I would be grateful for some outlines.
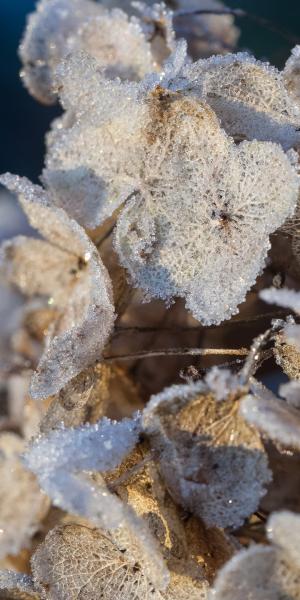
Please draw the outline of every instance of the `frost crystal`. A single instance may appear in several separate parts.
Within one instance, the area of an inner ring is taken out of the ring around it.
[[[35,591],[32,579],[28,575],[16,573],[12,571],[6,570],[8,571],[0,571],[0,599],[7,600],[39,600],[40,597],[38,593]]]
[[[259,545],[253,546],[246,550],[240,552],[225,565],[218,575],[210,596],[211,600],[271,600],[299,600],[299,584],[300,570],[299,547],[300,521],[299,515],[285,511],[272,514],[268,522],[268,536],[272,543],[270,547]]]
[[[244,398],[241,402],[241,413],[247,422],[259,430],[270,439],[285,446],[300,450],[300,411],[283,401],[276,398],[264,398],[263,396],[257,397],[249,395]]]
[[[2,248],[2,270],[9,282],[17,286],[26,295],[47,296],[51,305],[57,306],[60,316],[50,329],[45,350],[32,380],[31,392],[34,397],[44,397],[57,392],[72,378],[84,368],[99,358],[114,322],[114,310],[111,301],[112,296],[111,285],[108,274],[95,247],[78,224],[70,219],[63,210],[55,208],[46,192],[38,186],[34,186],[27,180],[9,174],[1,177],[1,182],[11,190],[18,193],[20,202],[31,224],[43,236],[44,240],[19,237],[5,243]]]
[[[139,79],[156,67],[151,54],[151,47],[137,18],[129,20],[126,14],[119,10],[107,11],[99,4],[86,0],[40,0],[36,12],[29,17],[28,24],[20,49],[20,56],[24,66],[22,77],[31,94],[43,103],[50,104],[55,101],[57,84],[55,80],[55,69],[62,59],[71,52],[83,50],[95,58],[98,66],[104,68],[107,77],[114,77],[119,76],[125,79]]]
[[[265,490],[264,486],[270,481],[270,473],[267,467],[267,462],[259,436],[241,418],[238,411],[239,401],[233,398],[217,402],[207,387],[200,383],[183,386],[172,386],[151,399],[143,414],[143,426],[150,439],[150,443],[159,453],[162,474],[174,499],[190,511],[205,521],[208,526],[230,527],[238,527],[248,515],[255,511]]]
[[[208,102],[220,119],[222,125],[228,134],[234,137],[236,141],[255,139],[280,143],[287,150],[300,142],[299,132],[300,114],[299,108],[285,87],[284,79],[279,71],[267,63],[263,63],[244,53],[213,57],[207,60],[201,60],[186,67],[182,74],[188,80],[189,84],[200,98]]]
[[[0,505],[0,559],[9,554],[16,555],[22,549],[30,546],[31,537],[35,534],[39,527],[40,520],[45,516],[49,507],[49,502],[45,495],[40,491],[34,476],[23,467],[20,456],[25,448],[23,441],[17,435],[10,433],[1,433],[0,440],[0,464],[1,482]]]

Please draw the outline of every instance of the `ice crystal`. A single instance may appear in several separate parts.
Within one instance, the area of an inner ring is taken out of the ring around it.
[[[13,191],[18,193],[20,202],[31,224],[43,236],[44,240],[20,237],[5,243],[2,249],[2,268],[9,282],[17,286],[24,294],[48,297],[50,303],[57,307],[61,315],[49,333],[46,347],[32,381],[32,394],[36,397],[42,397],[58,392],[67,382],[84,368],[95,361],[100,355],[114,322],[114,310],[111,302],[112,292],[108,274],[95,247],[78,224],[70,219],[62,209],[56,209],[45,191],[38,186],[33,186],[28,180],[11,175],[1,176],[1,182]],[[44,276],[47,267],[47,277]]]
[[[0,545],[0,557],[2,558],[9,554],[17,555],[20,550],[29,546],[31,538],[39,528],[40,521],[46,513],[49,506],[49,502],[45,495],[40,491],[34,476],[23,467],[21,460],[21,455],[25,448],[24,442],[16,435],[12,433],[1,433],[0,440],[1,462],[0,460],[1,483],[0,506],[0,528],[1,532]]]
[[[137,18],[129,20],[126,14],[120,10],[107,11],[99,4],[86,0],[41,0],[38,4],[36,12],[30,15],[24,37],[20,47],[20,54],[24,67],[22,74],[23,79],[31,94],[43,103],[50,104],[56,100],[56,94],[55,69],[64,57],[70,52],[84,50],[96,59],[98,67],[104,67],[107,77],[119,76],[125,79],[139,79],[156,67],[151,54],[151,47]]]
[[[300,411],[293,406],[288,404],[282,400],[275,398],[265,398],[262,396],[253,396],[249,395],[244,398],[241,403],[241,413],[250,425],[254,426],[270,439],[285,446],[300,450]]]
[[[183,386],[172,386],[151,399],[143,414],[143,426],[150,439],[151,444],[159,453],[162,474],[175,500],[202,519],[210,526],[229,527],[238,527],[248,515],[255,511],[261,497],[265,492],[265,486],[270,480],[266,457],[259,437],[238,414],[239,401],[233,397],[220,402],[216,401],[209,389],[202,382]]]
[[[207,60],[201,60],[186,67],[182,74],[199,97],[208,102],[220,119],[225,131],[238,141],[255,139],[265,141],[271,141],[279,143],[286,149],[296,146],[300,141],[299,132],[300,113],[299,107],[294,101],[285,86],[284,78],[281,73],[267,63],[263,63],[244,53],[213,57]]]
[[[293,379],[300,379],[300,353],[295,346],[288,343],[286,339],[285,330],[283,330],[276,335],[274,347],[274,353],[276,362],[289,377]]]
[[[284,511],[272,514],[268,522],[267,532],[272,545],[268,546],[256,545],[240,552],[225,565],[218,575],[210,596],[211,600],[249,600],[253,598],[257,600],[299,600],[299,588],[300,566],[298,541],[300,529],[300,516]]]
[[[4,600],[39,600],[40,596],[34,588],[33,582],[31,577],[27,575],[23,574],[16,573],[12,571],[6,570],[8,571],[0,571],[0,598]]]

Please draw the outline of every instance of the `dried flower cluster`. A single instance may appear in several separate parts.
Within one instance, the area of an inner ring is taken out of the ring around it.
[[[10,173],[0,177],[7,194],[15,194],[30,224],[30,236],[20,235],[4,241],[1,247],[0,364],[1,394],[0,467],[2,478],[0,498],[0,598],[31,600],[300,600],[300,527],[299,480],[300,450],[300,340],[299,243],[300,49],[295,47],[282,72],[246,53],[231,53],[239,35],[231,15],[193,14],[200,4],[192,0],[166,3],[77,0],[41,0],[29,19],[20,48],[23,81],[31,94],[45,105],[60,101],[63,111],[47,136],[46,160],[40,186]],[[261,366],[272,358],[274,367],[289,377],[276,394],[261,383]],[[223,7],[218,1],[203,1],[200,8],[213,11]],[[290,253],[292,265],[285,266],[284,253]],[[231,356],[230,365],[220,361],[221,356]],[[270,320],[266,302],[273,306]]]

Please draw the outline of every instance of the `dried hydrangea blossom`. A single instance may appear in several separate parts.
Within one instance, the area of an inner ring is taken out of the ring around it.
[[[143,426],[153,448],[158,451],[162,474],[174,499],[194,514],[203,519],[208,526],[239,527],[246,517],[255,511],[270,479],[266,456],[259,435],[239,416],[239,397],[233,395],[222,401],[216,401],[209,389],[200,381],[194,384],[179,386],[172,386],[151,399],[143,414]]]
[[[285,86],[290,94],[298,105],[300,106],[300,46],[298,45],[292,49],[291,54],[286,63],[283,71],[283,75]]]
[[[268,521],[267,529],[269,540],[273,543],[269,546],[255,545],[246,550],[241,551],[226,564],[218,575],[210,596],[211,600],[271,600],[299,600],[300,596],[299,589],[300,569],[299,550],[300,516],[286,511],[272,514]]]
[[[99,67],[104,67],[107,77],[114,77],[119,76],[125,79],[140,79],[148,72],[154,69],[156,65],[151,53],[151,46],[147,40],[141,24],[137,18],[129,19],[123,11],[119,10],[107,11],[99,4],[86,0],[41,0],[38,4],[35,12],[30,15],[19,53],[24,67],[22,73],[23,80],[30,93],[40,101],[49,105],[56,101],[56,93],[55,68],[69,52],[83,50],[95,58]]]
[[[142,288],[149,297],[159,297],[170,302],[176,296],[184,297],[188,308],[196,319],[207,325],[219,323],[239,311],[237,306],[244,300],[246,293],[263,267],[270,244],[268,237],[295,209],[298,185],[297,176],[279,147],[272,144],[257,142],[244,142],[237,147],[219,126],[218,120],[208,106],[196,100],[157,87],[150,95],[152,118],[146,130],[149,142],[143,168],[143,178],[136,193],[127,203],[118,220],[116,231],[116,246],[121,262],[128,270],[134,285]],[[275,207],[270,214],[270,205]],[[252,237],[255,231],[255,244]]]
[[[262,395],[257,396],[249,395],[242,399],[240,408],[242,417],[251,425],[263,433],[267,437],[273,441],[287,447],[300,450],[300,412],[298,409],[284,401],[276,398],[266,398]]]
[[[98,359],[113,326],[114,314],[111,286],[108,274],[95,247],[78,224],[70,219],[63,210],[54,207],[50,197],[41,187],[33,185],[27,180],[9,174],[1,177],[1,182],[13,191],[17,192],[21,204],[31,224],[44,238],[44,240],[19,237],[4,244],[2,248],[2,268],[9,282],[17,286],[24,294],[48,297],[50,303],[57,307],[61,315],[50,328],[44,352],[32,380],[31,392],[34,397],[45,397],[57,392],[75,375]],[[47,267],[47,277],[44,276]]]
[[[168,574],[156,543],[148,528],[136,515],[131,508],[122,503],[120,499],[109,491],[100,475],[95,482],[86,471],[106,471],[115,467],[130,452],[137,442],[140,430],[139,419],[125,419],[118,423],[105,418],[98,424],[66,429],[54,430],[46,436],[40,436],[33,442],[26,455],[25,462],[28,468],[37,475],[41,486],[53,500],[54,504],[70,513],[85,517],[96,526],[113,531],[114,539],[131,561],[142,561],[145,572],[153,584],[163,589],[168,583]]]
[[[21,438],[12,433],[1,433],[0,442],[1,459],[0,464],[1,481],[0,504],[0,528],[1,532],[0,543],[0,557],[4,558],[8,554],[17,555],[22,548],[29,547],[32,537],[39,528],[40,521],[48,511],[49,501],[45,494],[41,492],[34,476],[23,467],[20,456],[24,451],[25,445]]]
[[[124,556],[115,546],[109,538],[99,531],[74,524],[70,524],[56,528],[49,533],[43,543],[37,550],[32,560],[32,566],[36,588],[51,600],[67,600],[71,597],[78,597],[79,593],[82,600],[92,600],[99,595],[105,600],[162,600],[206,600],[208,594],[201,591],[200,585],[194,584],[184,575],[174,574],[166,592],[158,592],[147,579],[140,564],[130,565]]]
[[[12,571],[6,570],[8,571],[0,571],[0,599],[7,600],[39,600],[40,596],[35,589],[32,579],[30,576],[23,574],[16,573]]]

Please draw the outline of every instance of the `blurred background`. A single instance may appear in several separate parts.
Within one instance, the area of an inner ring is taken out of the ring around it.
[[[0,0],[0,20],[2,24],[0,77],[1,83],[1,92],[0,131],[1,139],[0,162],[0,172],[10,171],[21,175],[25,175],[36,182],[43,166],[44,144],[44,136],[52,119],[59,114],[59,109],[44,107],[32,99],[23,87],[19,77],[20,65],[17,54],[17,49],[26,21],[26,15],[34,10],[35,0]],[[267,59],[278,67],[282,67],[292,48],[300,39],[300,0],[231,0],[226,4],[233,8],[241,8],[272,21],[275,26],[289,31],[291,35],[289,40],[278,34],[258,25],[252,21],[245,18],[236,20],[241,32],[239,43],[239,49],[250,49],[257,58]]]

